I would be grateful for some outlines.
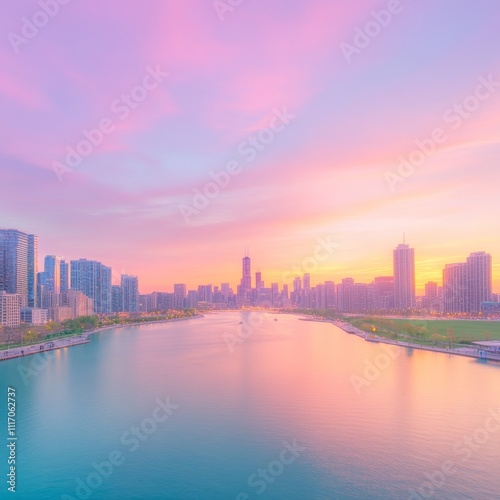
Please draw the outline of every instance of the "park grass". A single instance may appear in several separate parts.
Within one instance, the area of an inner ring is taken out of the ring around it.
[[[425,343],[438,341],[471,342],[481,340],[500,340],[500,321],[492,321],[440,319],[398,319],[379,317],[359,317],[355,318],[344,318],[352,324],[363,330],[373,332],[375,327],[375,334],[385,337],[392,338],[409,336]]]

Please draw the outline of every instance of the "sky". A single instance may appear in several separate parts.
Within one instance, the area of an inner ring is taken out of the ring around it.
[[[138,275],[141,294],[172,289],[173,283],[187,283],[190,289],[204,283],[239,282],[245,246],[249,248],[253,272],[260,269],[265,282],[291,283],[293,275],[310,272],[312,284],[349,277],[361,282],[392,273],[392,250],[404,239],[415,251],[418,293],[428,280],[440,281],[444,264],[463,261],[472,251],[488,251],[494,258],[494,291],[500,292],[499,184],[500,167],[500,4],[497,0],[465,1],[366,0],[362,2],[323,0],[150,0],[146,2],[55,0],[12,2],[0,0],[0,227],[14,228],[39,235],[40,262],[46,254],[98,260],[112,267],[115,282],[122,273]]]

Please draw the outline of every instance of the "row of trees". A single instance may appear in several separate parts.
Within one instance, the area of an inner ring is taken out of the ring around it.
[[[104,326],[119,325],[133,323],[145,323],[149,322],[182,318],[195,316],[198,312],[194,309],[186,309],[182,310],[172,310],[159,315],[149,316],[126,316],[100,317],[96,315],[79,317],[74,319],[68,319],[59,323],[50,321],[44,325],[30,325],[24,324],[19,328],[0,328],[0,348],[7,348],[19,345],[26,345],[44,341],[46,339],[52,339],[63,336],[75,335]]]

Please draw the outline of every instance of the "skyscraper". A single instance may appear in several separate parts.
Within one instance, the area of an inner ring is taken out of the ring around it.
[[[123,294],[121,286],[117,285],[112,285],[112,312],[115,313],[123,312]]]
[[[467,287],[469,312],[478,314],[481,310],[481,302],[490,302],[492,298],[492,259],[491,255],[484,252],[471,253],[467,260]]]
[[[240,288],[243,293],[251,291],[251,262],[250,257],[246,256],[242,260],[242,275]]]
[[[466,312],[471,308],[468,301],[469,295],[467,292],[467,264],[465,263],[446,264],[443,273],[443,304],[444,312],[453,314],[455,313]]]
[[[262,275],[260,271],[259,271],[255,273],[256,287],[258,289],[264,288],[264,283],[262,280]]]
[[[121,286],[123,297],[123,312],[138,312],[138,277],[129,275],[121,275]]]
[[[81,291],[90,298],[94,299],[93,300],[94,313],[107,314],[111,313],[112,302],[111,299],[111,269],[99,262],[84,259],[70,261],[71,289]]]
[[[187,285],[185,284],[174,284],[174,308],[179,309],[185,307],[185,301],[187,293]]]
[[[415,272],[414,249],[405,244],[400,244],[393,252],[394,295],[394,307],[399,310],[403,310],[411,308],[415,306]]]
[[[379,310],[388,310],[394,308],[394,276],[381,276],[374,278],[373,287],[373,305],[374,309]]]
[[[63,259],[61,259],[60,264],[60,289],[61,293],[68,291],[70,288],[70,263]]]
[[[305,273],[303,277],[303,285],[305,290],[310,290],[311,286],[310,277],[310,273]]]
[[[38,236],[34,235],[28,235],[28,262],[27,266],[28,278],[28,299],[27,303],[28,307],[35,308],[37,307],[37,289],[38,261]]]
[[[0,229],[0,291],[5,291],[10,294],[20,294],[23,308],[28,305],[28,245],[29,235],[23,232],[13,229]]]
[[[61,258],[54,255],[49,255],[45,257],[44,264],[44,270],[46,283],[45,288],[46,291],[56,293],[60,293],[61,289],[60,290],[61,279],[60,275],[61,263]]]

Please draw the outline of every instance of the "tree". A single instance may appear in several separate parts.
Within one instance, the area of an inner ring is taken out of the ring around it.
[[[35,342],[38,338],[38,335],[37,331],[29,329],[24,335],[24,343],[28,344],[35,343]]]
[[[452,344],[456,341],[455,330],[452,328],[448,328],[446,331],[446,335],[449,345],[450,350],[452,348]]]

